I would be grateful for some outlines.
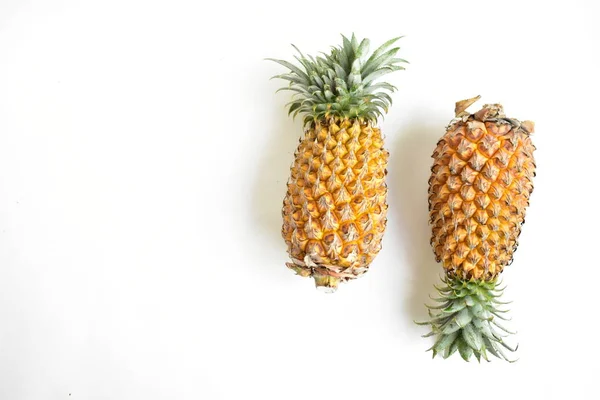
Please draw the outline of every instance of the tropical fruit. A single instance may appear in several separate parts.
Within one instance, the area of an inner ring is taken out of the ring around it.
[[[281,89],[295,92],[289,107],[289,114],[303,115],[305,132],[295,153],[282,210],[283,222],[282,232],[291,260],[287,266],[301,276],[314,278],[316,286],[334,292],[339,282],[353,279],[365,273],[381,248],[381,241],[385,230],[387,205],[386,201],[387,189],[385,180],[388,155],[381,132],[377,125],[377,118],[383,116],[393,101],[387,92],[395,92],[395,86],[376,80],[389,72],[405,69],[399,65],[407,61],[396,57],[399,48],[391,46],[400,38],[391,39],[369,55],[369,39],[358,41],[353,34],[350,40],[342,35],[343,45],[331,49],[330,53],[318,57],[306,56],[298,50],[297,65],[283,60],[272,60],[288,68],[289,72],[275,77],[289,81],[289,85]]]
[[[433,153],[434,162],[429,183],[429,213],[432,230],[431,244],[437,261],[442,263],[445,271],[444,286],[439,289],[438,305],[430,307],[430,320],[421,324],[430,325],[432,329],[428,336],[434,335],[438,338],[431,349],[435,358],[436,353],[448,357],[458,350],[467,362],[471,356],[487,359],[489,354],[508,360],[502,348],[512,351],[517,350],[505,343],[503,338],[509,331],[498,322],[506,311],[499,309],[501,289],[497,288],[498,277],[506,266],[512,262],[533,188],[533,178],[535,174],[534,147],[531,138],[534,128],[533,121],[522,122],[505,116],[502,105],[490,103],[472,115],[465,110],[479,97],[458,102],[456,106],[456,117],[450,124]]]

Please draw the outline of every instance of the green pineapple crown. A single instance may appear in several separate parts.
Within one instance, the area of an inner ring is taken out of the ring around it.
[[[512,352],[517,350],[504,342],[504,337],[513,333],[501,325],[498,320],[509,320],[502,315],[508,311],[497,308],[503,304],[508,304],[498,300],[502,293],[503,289],[498,289],[496,279],[489,281],[463,280],[457,277],[446,276],[443,280],[445,286],[441,288],[436,287],[441,297],[434,300],[440,304],[436,306],[428,306],[430,319],[426,322],[416,322],[420,325],[430,325],[431,331],[423,337],[436,336],[436,341],[430,349],[433,353],[433,357],[439,354],[446,359],[457,351],[466,362],[473,356],[479,361],[483,359],[490,361],[487,353],[513,363],[504,352],[502,348]]]
[[[353,33],[351,40],[342,35],[343,41],[341,46],[332,48],[330,54],[323,53],[315,58],[311,56],[305,56],[296,46],[292,45],[300,55],[294,57],[301,64],[298,66],[284,60],[268,59],[276,62],[291,70],[287,73],[272,77],[290,81],[289,85],[278,90],[289,90],[295,92],[292,101],[287,104],[289,111],[295,117],[300,113],[304,114],[304,123],[308,124],[326,118],[336,117],[344,119],[351,118],[373,122],[380,116],[387,112],[393,101],[387,92],[393,92],[397,89],[391,84],[384,82],[374,83],[378,78],[391,72],[405,69],[398,64],[408,62],[395,57],[399,47],[389,49],[400,37],[389,40],[376,50],[369,56],[370,41],[366,38],[359,42]]]

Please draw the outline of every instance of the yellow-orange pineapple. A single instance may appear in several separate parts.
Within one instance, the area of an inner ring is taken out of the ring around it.
[[[300,67],[281,60],[273,60],[290,69],[290,73],[276,76],[290,81],[290,86],[283,88],[297,92],[289,107],[289,113],[304,114],[305,134],[296,152],[282,211],[283,220],[282,235],[287,245],[291,261],[287,266],[302,276],[312,276],[317,286],[334,292],[340,281],[346,281],[364,274],[380,249],[386,223],[387,191],[385,180],[388,153],[384,148],[380,129],[376,127],[377,119],[391,105],[391,98],[385,91],[393,92],[395,88],[387,83],[375,83],[376,79],[389,72],[402,69],[398,64],[405,61],[394,57],[399,48],[388,49],[398,38],[388,41],[369,56],[368,52],[369,42],[366,38],[359,43],[353,34],[351,40],[344,37],[342,46],[332,48],[331,53],[322,57],[306,57],[299,52]]]
[[[429,335],[437,335],[437,341],[432,348],[434,356],[439,352],[446,358],[457,350],[466,361],[473,355],[487,359],[487,353],[507,359],[499,346],[514,351],[503,340],[496,328],[508,333],[497,321],[505,311],[496,309],[501,291],[496,289],[497,277],[512,260],[533,188],[532,180],[535,174],[534,146],[531,140],[534,124],[529,121],[522,122],[505,116],[501,104],[486,105],[474,114],[466,113],[466,108],[480,98],[479,97],[457,102],[456,115],[433,153],[434,163],[429,183],[429,205],[432,234],[431,242],[437,261],[442,263],[446,273],[444,281],[446,286],[440,289],[442,306],[431,307],[435,312],[430,312],[431,320],[425,323],[433,327]]]

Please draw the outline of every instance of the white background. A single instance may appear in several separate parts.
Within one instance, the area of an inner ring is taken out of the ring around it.
[[[244,5],[223,1],[203,5],[198,1],[0,1],[0,400],[90,399],[295,399],[503,398],[598,398],[598,272],[599,268],[598,157],[599,30],[597,1],[583,1],[361,2],[355,1],[249,2]],[[341,33],[370,37],[374,46],[402,34],[400,56],[410,60],[407,70],[388,77],[398,87],[390,113],[381,123],[391,155],[389,167],[389,224],[382,251],[365,277],[342,286],[333,296],[317,292],[310,280],[297,277],[283,265],[288,259],[280,231],[280,209],[293,152],[302,133],[301,120],[286,117],[287,92],[273,94],[282,83],[269,78],[283,69],[264,57],[292,59],[291,41],[311,55],[339,43]],[[441,271],[429,247],[426,192],[432,149],[452,116],[455,101],[480,94],[483,102],[502,102],[509,117],[535,120],[538,175],[515,261],[504,275],[519,347],[517,364],[463,362],[459,357],[431,360],[426,330],[411,321],[426,317],[425,304]]]

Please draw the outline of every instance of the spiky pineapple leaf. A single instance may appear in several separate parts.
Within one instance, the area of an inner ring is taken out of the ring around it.
[[[332,48],[329,54],[325,53],[318,57],[305,56],[296,46],[292,45],[298,54],[294,56],[299,65],[283,60],[268,58],[267,60],[273,61],[287,68],[290,72],[273,77],[289,81],[289,85],[279,90],[291,90],[296,92],[288,109],[290,115],[304,114],[304,123],[309,124],[328,117],[355,118],[364,121],[375,122],[378,116],[384,116],[393,102],[389,94],[397,90],[394,86],[384,82],[375,83],[377,79],[387,74],[404,68],[400,66],[405,60],[395,57],[400,48],[389,49],[399,38],[395,38],[385,43],[369,55],[370,40],[366,39],[359,41],[354,34],[349,39],[342,34],[342,45]]]
[[[511,352],[516,351],[518,346],[512,347],[505,343],[503,337],[513,333],[498,323],[497,318],[506,319],[502,315],[507,310],[498,310],[498,305],[494,300],[497,294],[496,281],[464,281],[458,278],[446,276],[442,279],[445,286],[436,287],[439,294],[438,298],[432,299],[440,305],[428,307],[430,317],[429,321],[416,322],[420,325],[429,325],[432,331],[425,336],[436,336],[435,344],[431,349],[434,355],[441,354],[445,359],[457,351],[467,362],[473,355],[479,361],[483,359],[489,362],[488,353],[498,358],[513,362],[503,353],[503,348]],[[498,332],[495,328],[499,329],[503,332]]]

